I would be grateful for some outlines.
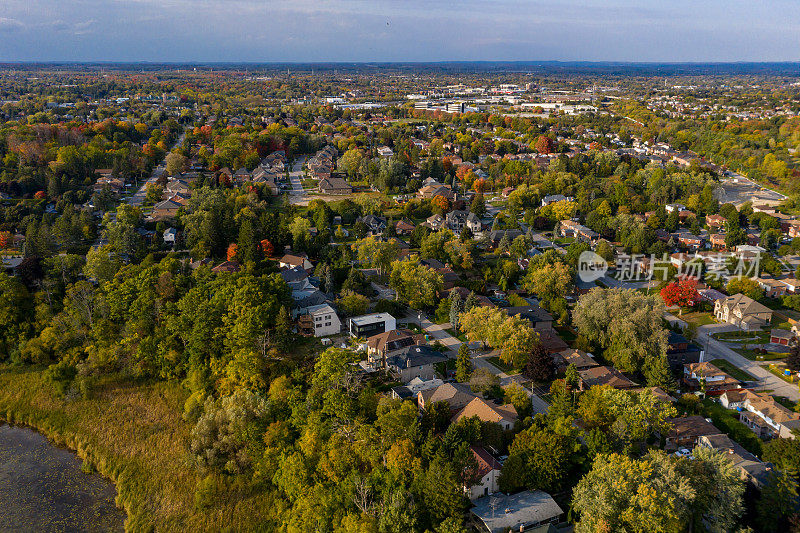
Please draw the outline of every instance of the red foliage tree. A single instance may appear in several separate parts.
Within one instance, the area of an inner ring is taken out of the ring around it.
[[[35,193],[34,196],[35,199],[44,199],[46,198],[46,194],[45,192],[40,190]]]
[[[229,261],[233,261],[236,257],[238,250],[238,246],[234,243],[230,243],[227,249],[227,260]]]
[[[274,252],[274,247],[272,243],[267,239],[263,239],[260,243],[261,248],[263,253],[265,257],[269,257],[273,256]]]
[[[0,249],[3,249],[7,247],[12,243],[13,239],[12,234],[8,231],[2,231],[0,234]]]
[[[694,305],[698,300],[698,293],[696,288],[697,282],[691,278],[686,278],[668,284],[660,290],[660,294],[666,305],[671,306],[677,305],[681,307],[689,307]]]
[[[544,154],[552,154],[555,150],[555,144],[553,140],[546,136],[540,135],[536,141],[536,148],[539,153]]]

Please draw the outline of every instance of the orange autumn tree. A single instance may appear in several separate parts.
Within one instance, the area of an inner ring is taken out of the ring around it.
[[[480,194],[484,194],[486,187],[486,180],[482,178],[478,178],[473,184],[473,187],[476,192]]]
[[[238,246],[234,243],[232,243],[228,246],[227,251],[227,259],[228,261],[232,261],[236,258],[238,250]]]
[[[260,243],[261,249],[265,257],[269,257],[273,256],[274,252],[274,247],[272,243],[267,239],[263,239]]]
[[[436,195],[431,201],[431,205],[443,213],[449,210],[450,204],[448,199],[440,195]]]
[[[7,231],[0,231],[0,249],[6,248],[11,244],[12,240],[12,236],[11,232]]]

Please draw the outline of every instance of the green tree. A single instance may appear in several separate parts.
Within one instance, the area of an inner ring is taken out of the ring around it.
[[[391,265],[390,286],[397,293],[397,298],[415,309],[433,306],[436,302],[436,298],[443,285],[443,280],[441,274],[420,263],[415,257],[399,261],[394,261]]]
[[[758,522],[765,532],[789,531],[788,519],[796,513],[798,505],[798,482],[794,473],[784,470],[772,470],[766,485],[762,490],[757,506]]]
[[[459,346],[456,364],[456,380],[463,383],[468,381],[473,371],[473,365],[471,358],[470,351],[466,343],[463,343]]]

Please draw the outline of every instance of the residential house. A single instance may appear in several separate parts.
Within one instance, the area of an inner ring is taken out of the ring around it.
[[[479,217],[474,213],[470,212],[466,220],[466,226],[470,231],[474,235],[478,235],[482,233],[483,229],[483,225]]]
[[[553,195],[549,195],[544,197],[541,202],[541,206],[544,207],[553,203],[564,201],[570,202],[574,201],[574,197],[568,197],[561,194],[555,194]]]
[[[519,417],[514,406],[510,404],[498,405],[493,402],[476,397],[454,415],[451,422],[456,424],[459,420],[476,416],[483,422],[491,422],[499,424],[505,430],[511,430]]]
[[[573,348],[560,351],[554,354],[557,367],[564,369],[571,364],[575,365],[577,370],[584,370],[599,365],[593,357],[592,354]]]
[[[446,383],[436,388],[420,391],[417,396],[417,402],[420,409],[425,410],[435,403],[442,402],[446,402],[450,407],[450,411],[454,414],[462,409],[477,397],[471,390],[469,385],[460,383]]]
[[[668,419],[666,421],[671,427],[666,436],[665,450],[673,450],[682,447],[692,448],[696,445],[700,437],[721,434],[720,430],[711,423],[701,416],[695,415]]]
[[[403,382],[406,383],[415,378],[419,378],[423,380],[429,380],[436,377],[435,365],[447,361],[448,357],[426,345],[413,345],[402,349],[393,355],[386,358],[386,368]]]
[[[771,395],[754,393],[745,397],[740,412],[740,420],[761,438],[782,438],[795,439],[794,431],[800,429],[800,415],[792,410],[785,407],[776,401]]]
[[[307,272],[313,270],[313,265],[305,254],[286,254],[278,260],[279,266],[282,269],[289,269],[299,267],[307,271]]]
[[[320,180],[318,184],[318,189],[320,193],[332,195],[344,195],[351,194],[353,190],[352,186],[343,179],[336,177],[328,177]]]
[[[161,221],[175,218],[178,212],[183,206],[179,203],[171,199],[169,199],[155,204],[151,213],[148,218],[152,221]]]
[[[418,196],[423,199],[432,199],[437,196],[441,196],[449,200],[454,200],[454,194],[450,186],[432,180],[418,190]]]
[[[375,235],[382,235],[387,226],[386,218],[370,214],[363,217],[359,217],[356,222],[362,222],[367,228],[370,234]]]
[[[764,291],[764,295],[769,298],[776,298],[786,294],[788,288],[786,284],[779,280],[768,278],[756,278],[755,280]]]
[[[710,234],[709,241],[712,247],[717,250],[722,250],[726,249],[725,234],[714,233],[716,234]]]
[[[437,231],[441,230],[444,226],[446,219],[442,215],[438,214],[434,214],[427,218],[424,224],[432,230]]]
[[[718,320],[732,324],[744,330],[750,330],[759,329],[767,325],[771,322],[772,314],[772,310],[750,298],[742,294],[737,294],[715,302],[714,314]]]
[[[594,242],[599,238],[599,234],[585,226],[584,226],[577,222],[572,220],[562,220],[559,224],[559,234],[563,237],[570,237],[587,242]]]
[[[470,450],[477,465],[477,473],[476,477],[480,479],[476,484],[470,487],[465,487],[465,492],[470,500],[475,500],[484,496],[498,492],[499,488],[498,482],[502,466],[486,449],[478,445],[471,445]]]
[[[540,490],[530,490],[496,498],[482,498],[475,501],[475,505],[470,511],[474,528],[483,533],[493,533],[520,532],[558,523],[562,520],[564,512],[550,495]]]
[[[163,242],[166,244],[174,245],[176,241],[178,231],[174,228],[170,227],[163,232]]]
[[[306,316],[309,317],[314,337],[323,337],[340,334],[341,328],[341,322],[335,310],[329,304],[322,304],[309,307],[305,309]]]
[[[518,316],[530,322],[530,325],[537,331],[549,331],[553,329],[553,317],[549,313],[539,306],[530,305],[528,306],[510,307],[505,309],[507,316]]]
[[[236,261],[226,261],[218,265],[210,270],[213,272],[218,273],[224,273],[222,272],[230,273],[239,272],[240,268],[240,264]]]
[[[707,224],[710,228],[717,229],[725,227],[726,219],[718,214],[710,214],[705,217],[706,226]]]
[[[701,351],[699,347],[692,343],[684,336],[673,331],[669,331],[668,338],[667,359],[674,372],[683,368],[687,364],[696,363],[700,361]]]
[[[378,334],[396,329],[396,320],[390,313],[376,313],[350,318],[348,330],[352,337],[363,337],[368,338]]]
[[[413,223],[403,219],[397,222],[395,226],[395,232],[399,235],[411,235],[416,227]]]
[[[699,289],[698,294],[701,300],[714,304],[717,300],[723,300],[728,297],[721,292],[715,289],[708,288],[704,289]]]
[[[786,278],[781,280],[780,280],[786,287],[786,292],[790,294],[797,294],[800,290],[800,280],[793,278]]]
[[[786,346],[793,345],[796,341],[796,337],[794,332],[788,330],[777,328],[773,328],[770,333],[770,343]]]
[[[615,368],[606,366],[597,366],[578,371],[580,384],[579,382],[580,390],[586,390],[594,386],[608,385],[616,389],[624,390],[637,388],[639,385],[628,378]]]
[[[462,230],[465,226],[470,212],[463,210],[454,210],[447,213],[445,218],[445,222],[448,228],[456,234],[460,234]]]
[[[709,448],[713,449],[723,454],[739,473],[742,480],[750,483],[758,489],[762,488],[767,484],[772,467],[770,463],[764,463],[755,456],[746,450],[738,443],[730,439],[727,435],[721,433],[716,435],[702,435],[697,440],[697,446]]]
[[[427,390],[437,388],[445,383],[440,379],[436,378],[429,380],[423,380],[419,378],[415,378],[405,385],[394,387],[391,390],[391,398],[405,400],[407,399],[416,401],[418,393]]]
[[[701,237],[694,235],[690,233],[680,233],[678,236],[678,241],[685,246],[690,249],[695,250],[700,248],[703,244],[703,240]]]
[[[704,391],[706,395],[717,396],[727,391],[733,390],[741,388],[741,382],[720,369],[715,365],[709,362],[700,362],[688,364],[684,366],[684,372],[683,381],[689,390]]]
[[[418,334],[406,329],[393,329],[367,338],[367,351],[368,359],[373,368],[385,368],[385,359],[410,346],[425,343],[425,335],[421,333]]]

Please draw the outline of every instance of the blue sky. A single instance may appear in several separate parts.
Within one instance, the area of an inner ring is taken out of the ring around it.
[[[800,61],[800,0],[695,0],[585,0],[567,1],[479,0],[83,0],[0,0],[0,61],[433,61],[458,60],[711,61]]]

